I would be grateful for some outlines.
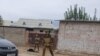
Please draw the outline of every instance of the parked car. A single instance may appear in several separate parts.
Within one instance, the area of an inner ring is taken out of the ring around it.
[[[18,56],[18,50],[14,44],[8,40],[1,36],[0,37],[0,56]]]

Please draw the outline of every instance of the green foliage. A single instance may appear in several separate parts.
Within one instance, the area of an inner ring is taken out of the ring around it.
[[[77,5],[74,6],[74,10],[73,13],[74,11],[74,16],[71,18],[75,17],[74,18],[76,21],[78,17],[77,6]]]
[[[96,21],[97,19],[96,15],[97,9],[95,7],[95,10],[93,20]]]
[[[65,20],[85,20],[86,21],[91,19],[90,15],[89,15],[85,12],[85,8],[81,7],[78,8],[77,5],[77,3],[74,7],[74,8],[73,10],[71,5],[70,7],[71,8],[66,11],[64,17],[65,15]]]

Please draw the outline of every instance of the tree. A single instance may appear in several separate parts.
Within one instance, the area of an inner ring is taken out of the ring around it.
[[[77,3],[74,7],[74,11],[72,12],[74,12],[74,16],[73,16],[76,21],[78,18],[77,7]]]
[[[4,25],[3,24],[3,20],[1,16],[0,17],[0,26]]]
[[[70,13],[69,18],[72,18],[74,16],[72,8],[72,6],[70,6]]]
[[[69,10],[68,8],[68,11],[66,11],[64,17],[65,15],[65,20],[89,20],[91,18],[90,15],[89,15],[85,12],[85,8],[81,7],[78,8],[77,5],[78,4],[74,5],[74,9],[73,10],[71,5]]]
[[[96,21],[97,19],[96,15],[97,11],[96,7],[95,10],[93,20]]]
[[[78,15],[79,13],[78,18],[81,20],[83,20],[83,8],[81,8],[83,7],[79,8],[79,12]]]

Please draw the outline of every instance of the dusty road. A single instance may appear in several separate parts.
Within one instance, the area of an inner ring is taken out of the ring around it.
[[[26,50],[30,48],[26,47],[18,47],[19,52],[19,56],[42,56],[42,53],[43,49],[41,48],[39,52],[29,52]],[[95,55],[91,54],[93,55],[85,54],[80,54],[74,55],[74,53],[72,53],[68,55],[68,53],[65,54],[67,55],[63,54],[58,54],[54,52],[54,56],[100,56],[100,55]],[[47,49],[45,56],[51,56],[48,50]]]
[[[42,49],[38,52],[28,52],[27,49],[29,48],[25,47],[18,47],[19,52],[19,56],[42,56]],[[54,56],[69,56],[67,55],[63,55],[54,53]],[[51,56],[48,50],[47,49],[45,56]]]

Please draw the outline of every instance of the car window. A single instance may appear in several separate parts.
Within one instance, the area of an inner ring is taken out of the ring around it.
[[[0,36],[0,39],[4,39],[4,37],[2,36]]]

